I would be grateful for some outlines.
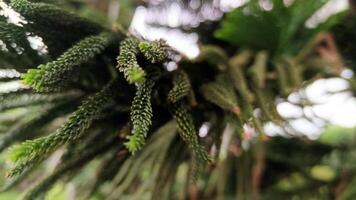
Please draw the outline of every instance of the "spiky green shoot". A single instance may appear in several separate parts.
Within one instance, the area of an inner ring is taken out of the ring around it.
[[[125,40],[121,42],[120,47],[120,53],[118,57],[117,58],[117,63],[118,63],[117,67],[119,71],[123,73],[127,81],[131,84],[135,83],[137,84],[141,84],[146,81],[145,80],[146,73],[145,72],[139,65],[137,61],[137,56],[139,52],[138,45],[139,41],[135,38],[126,38]]]
[[[154,81],[150,79],[146,79],[144,84],[138,86],[136,94],[132,103],[131,110],[131,121],[133,126],[131,135],[128,137],[128,141],[124,144],[129,150],[130,152],[134,153],[142,148],[145,143],[148,132],[152,123],[151,119],[153,115],[152,113],[151,98],[152,89],[154,85]]]
[[[180,70],[176,72],[173,77],[173,88],[169,91],[168,96],[167,98],[169,102],[174,103],[178,102],[180,100],[185,97],[190,93],[191,87],[190,81],[188,75],[182,70]]]
[[[40,65],[37,69],[31,69],[26,73],[22,75],[23,82],[27,85],[29,85],[38,91],[50,91],[57,90],[71,77],[70,74],[73,71],[78,67],[92,59],[97,55],[101,53],[111,42],[113,37],[108,33],[103,33],[96,36],[91,36],[84,39],[78,43],[68,50],[56,60],[45,64]]]
[[[189,113],[183,101],[180,101],[172,105],[172,112],[173,116],[177,123],[178,127],[178,132],[183,141],[187,143],[199,160],[203,162],[207,162],[211,161],[211,159],[208,153],[204,148],[203,146],[199,144],[197,133],[196,129],[195,129],[192,116]]]

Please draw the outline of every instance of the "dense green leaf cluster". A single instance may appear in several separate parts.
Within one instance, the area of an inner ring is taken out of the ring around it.
[[[44,65],[40,65],[37,69],[31,69],[27,71],[27,73],[22,75],[24,83],[31,86],[38,91],[46,91],[57,90],[65,83],[66,79],[70,78],[70,74],[78,67],[84,64],[92,59],[97,55],[101,53],[112,41],[113,36],[107,33],[103,33],[97,36],[91,36],[82,40],[64,53],[57,59]]]

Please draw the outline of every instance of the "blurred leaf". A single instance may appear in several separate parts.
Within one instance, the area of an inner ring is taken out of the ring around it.
[[[10,192],[5,192],[0,194],[0,199],[5,200],[15,200],[19,198],[20,194],[18,191],[8,191]]]
[[[320,142],[329,145],[336,146],[351,145],[355,143],[356,139],[356,129],[354,128],[344,128],[336,126],[329,126],[321,136],[319,139]]]
[[[336,173],[334,169],[329,166],[325,165],[317,165],[312,168],[310,172],[312,177],[317,180],[328,182],[332,181],[336,177]]]
[[[117,19],[119,24],[121,24],[124,28],[128,28],[130,26],[132,19],[133,16],[137,5],[137,3],[136,1],[128,0],[120,0],[120,9],[118,19]]]
[[[244,6],[233,11],[227,14],[227,16],[222,22],[221,28],[215,32],[215,36],[218,38],[239,46],[252,48],[259,50],[263,49],[272,51],[273,53],[280,54],[296,53],[318,33],[329,28],[342,16],[339,14],[333,16],[313,29],[308,29],[305,25],[306,21],[329,0],[317,0],[313,1],[307,0],[298,0],[288,7],[284,5],[283,0],[272,0],[271,10],[267,10],[259,5],[258,0],[252,0]]]
[[[65,186],[67,186],[62,182],[60,182],[56,184],[55,185],[46,195],[45,200],[67,200],[68,198],[68,191],[67,191]]]
[[[286,191],[296,190],[305,186],[308,182],[301,174],[297,173],[294,173],[289,176],[280,180],[277,184],[276,187],[281,190]]]
[[[267,49],[272,50],[277,46],[280,29],[275,22],[275,18],[272,12],[263,11],[259,13],[250,13],[247,6],[241,9],[238,9],[228,14],[227,18],[222,22],[222,27],[215,32],[215,36],[220,39],[225,40],[232,43],[237,45],[246,46],[258,49]]]

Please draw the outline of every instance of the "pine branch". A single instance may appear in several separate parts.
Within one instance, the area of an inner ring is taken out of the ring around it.
[[[168,59],[168,52],[169,48],[163,40],[152,42],[144,42],[146,41],[140,42],[137,38],[129,37],[122,41],[120,45],[120,53],[117,59],[117,63],[118,63],[117,67],[119,71],[123,73],[126,79],[130,84],[134,83],[137,84],[141,84],[145,82],[146,77],[146,73],[139,65],[137,59],[138,54],[142,53],[144,57],[148,60],[153,64],[162,63]]]
[[[228,64],[228,60],[229,60],[228,56],[223,49],[218,46],[212,45],[205,45],[201,47],[199,56],[195,59],[193,60],[196,62],[208,62],[212,64],[217,66],[220,70],[224,70],[227,68]]]
[[[115,152],[111,152],[111,154],[109,158],[105,159],[99,167],[98,167],[96,175],[95,180],[89,191],[85,191],[87,195],[82,196],[82,198],[79,198],[84,200],[90,198],[104,183],[109,181],[113,179],[118,172],[125,159],[120,159],[119,155],[118,157],[119,151],[113,151]]]
[[[152,42],[143,41],[138,44],[139,49],[140,51],[144,56],[144,57],[152,63],[154,64],[159,63],[161,63],[167,60],[168,58],[168,46],[164,40],[160,40]]]
[[[130,84],[135,83],[140,84],[144,82],[145,82],[145,78],[146,74],[145,72],[139,65],[136,57],[139,52],[138,46],[139,42],[138,39],[134,38],[126,38],[125,40],[121,42],[120,47],[120,53],[117,59],[118,64],[117,67],[119,71],[123,73],[126,79]]]
[[[235,88],[239,93],[242,97],[246,103],[251,103],[253,100],[253,96],[250,90],[249,90],[246,78],[243,72],[243,67],[248,63],[250,59],[252,54],[249,50],[245,50],[230,59],[228,68],[228,72]]]
[[[268,60],[268,56],[267,52],[263,51],[256,53],[255,63],[251,66],[250,71],[251,72],[255,87],[254,90],[255,98],[259,107],[264,115],[268,118],[267,119],[279,125],[283,125],[283,120],[281,116],[276,112],[274,112],[275,108],[275,105],[273,99],[267,98],[266,92],[264,90],[265,86],[267,65]]]
[[[15,25],[16,24],[9,23],[7,18],[5,17],[6,16],[0,15],[0,36],[1,40],[5,43],[16,40],[17,38],[21,38],[21,40],[25,39],[26,33],[23,27]],[[1,7],[0,10],[2,10]],[[29,43],[28,44],[29,46]]]
[[[204,147],[199,144],[198,139],[197,132],[194,126],[193,120],[186,107],[182,101],[180,101],[172,105],[172,111],[173,117],[176,121],[178,126],[178,132],[183,141],[187,143],[192,150],[196,155],[200,161],[205,162],[210,161],[211,159],[209,155],[204,148]]]
[[[38,54],[39,53],[32,48],[27,38],[28,34],[24,28],[8,22],[8,19],[0,15],[0,38],[4,45],[5,45],[7,56],[2,56],[2,59],[5,59],[8,63],[7,67],[11,67],[15,69],[22,70],[26,66],[36,64],[41,60]]]
[[[152,123],[151,120],[152,116],[151,97],[152,89],[154,85],[154,81],[150,79],[146,79],[144,84],[138,86],[136,94],[132,103],[131,110],[131,121],[133,125],[132,133],[128,138],[128,142],[125,143],[125,145],[129,150],[130,152],[134,153],[142,148],[145,143],[145,140],[150,127]]]
[[[87,98],[78,109],[77,111],[72,114],[64,125],[53,134],[40,138],[34,140],[30,140],[18,145],[13,146],[8,153],[10,159],[17,162],[15,166],[7,175],[11,177],[20,173],[29,166],[34,165],[45,159],[47,156],[59,147],[65,144],[76,140],[83,136],[86,131],[90,126],[95,118],[105,106],[107,102],[111,99],[117,87],[117,79],[116,81],[112,81],[99,92]]]
[[[262,112],[267,118],[267,119],[276,124],[282,126],[284,121],[282,117],[281,117],[276,109],[276,106],[274,100],[270,98],[268,98],[268,96],[264,91],[260,89],[256,89],[255,92],[255,94],[258,105]]]
[[[180,71],[175,72],[173,78],[173,88],[169,91],[168,96],[167,98],[170,103],[175,103],[177,102],[188,95],[190,93],[191,89],[191,84],[188,75],[182,70],[178,70]]]
[[[181,141],[171,144],[166,151],[165,156],[160,165],[158,169],[158,174],[154,180],[154,183],[151,194],[151,199],[155,199],[158,196],[162,197],[162,199],[168,199],[173,195],[169,192],[172,185],[170,184],[174,184],[175,175],[176,175],[178,168],[184,161],[187,156],[188,158],[189,151]],[[176,156],[171,156],[171,155],[175,155]]]
[[[256,54],[255,61],[253,65],[251,66],[250,71],[251,72],[254,83],[258,88],[263,88],[265,87],[267,66],[268,58],[268,53],[265,51],[261,51]]]
[[[23,81],[26,84],[31,86],[38,91],[51,91],[60,89],[63,85],[70,77],[70,73],[76,69],[76,68],[92,59],[97,55],[101,54],[104,49],[114,40],[114,36],[108,33],[101,33],[100,35],[87,37],[69,49],[62,55],[57,59],[44,65],[38,66],[38,69],[31,69],[26,73],[22,75]]]
[[[146,145],[144,151],[137,152],[138,154],[127,159],[116,176],[113,181],[113,186],[110,197],[105,199],[115,199],[119,196],[122,196],[124,192],[128,190],[133,183],[135,182],[136,178],[140,178],[142,174],[142,169],[146,169],[151,171],[151,176],[150,180],[155,181],[157,176],[157,178],[161,176],[161,170],[157,171],[157,167],[161,166],[164,164],[170,164],[164,161],[164,157],[173,158],[167,155],[175,155],[171,150],[178,146],[182,147],[181,143],[175,144],[176,129],[176,125],[173,120],[161,126],[152,135]],[[145,182],[136,194],[136,196],[141,197],[140,191],[145,191],[153,185],[148,183],[150,182]],[[186,155],[182,152],[186,149],[184,149],[180,151],[180,156]],[[173,145],[173,148],[169,148]],[[178,159],[173,159],[176,161]]]
[[[60,160],[60,164],[57,165],[56,168],[60,167],[63,163],[65,163],[69,160],[73,159],[75,157],[80,157],[82,153],[82,152],[86,151],[86,148],[90,148],[91,146],[95,146],[95,143],[102,139],[102,131],[99,129],[105,127],[102,125],[97,127],[99,128],[90,129],[86,137],[81,138],[78,140],[72,141],[66,144],[65,147],[65,151],[61,157]]]
[[[0,111],[3,111],[15,108],[27,106],[32,105],[36,105],[46,103],[51,103],[63,100],[70,97],[74,97],[78,96],[78,93],[74,91],[72,92],[61,93],[45,94],[37,94],[29,93],[29,91],[18,91],[20,92],[15,91],[15,92],[8,93],[1,95],[0,96]]]
[[[88,36],[100,33],[105,30],[102,26],[87,19],[80,17],[75,14],[57,6],[56,5],[39,2],[31,2],[27,0],[11,0],[10,6],[24,17],[29,23],[25,24],[24,25],[27,30],[42,38],[49,49],[50,54],[54,57],[59,56],[65,50],[81,39]],[[71,34],[64,34],[69,33]]]
[[[111,134],[111,136],[105,138],[101,141],[97,142],[96,145],[92,146],[85,151],[79,156],[73,158],[69,160],[64,163],[51,174],[42,180],[25,194],[23,198],[25,200],[35,200],[42,196],[54,183],[64,175],[69,172],[74,170],[80,168],[97,156],[107,151],[113,147],[113,145],[118,144],[117,136],[115,134]]]
[[[286,67],[283,63],[282,61],[278,61],[280,62],[276,62],[275,65],[276,71],[278,75],[278,79],[279,87],[280,90],[283,95],[287,95],[291,93],[292,91],[292,87],[289,80],[288,76],[288,72]]]
[[[237,98],[233,91],[230,90],[227,85],[225,88],[224,85],[220,84],[217,82],[213,82],[203,85],[201,89],[203,96],[209,101],[215,104],[221,108],[232,112],[238,115],[240,114],[240,109],[237,100]]]
[[[293,89],[297,89],[301,87],[303,82],[303,67],[302,65],[297,63],[294,59],[290,58],[285,58],[285,60],[284,61],[287,68],[288,74],[288,78]]]
[[[6,181],[2,186],[0,189],[1,194],[2,193],[10,190],[17,186],[18,186],[18,184],[25,180],[36,168],[33,166],[31,166],[26,169],[20,174],[16,176],[12,177],[8,179],[6,179]]]
[[[46,107],[42,107],[40,111],[36,110],[34,116],[27,117],[26,119],[21,121],[15,125],[3,135],[1,136],[0,147],[0,152],[6,148],[10,145],[18,141],[22,141],[26,139],[31,139],[35,136],[38,135],[38,131],[35,129],[41,128],[54,119],[74,109],[74,101],[69,101],[71,102],[59,103],[58,105]],[[27,114],[30,115],[32,114]]]

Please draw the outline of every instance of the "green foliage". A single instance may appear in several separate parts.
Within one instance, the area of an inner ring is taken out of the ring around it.
[[[70,103],[65,103],[54,106],[48,106],[44,107],[39,111],[36,110],[32,115],[31,113],[27,114],[26,118],[22,120],[17,123],[5,133],[1,135],[0,150],[1,152],[3,150],[13,143],[17,141],[21,141],[27,139],[31,139],[37,135],[39,131],[33,131],[35,128],[44,126],[51,121],[56,118],[67,112],[72,106],[73,102],[68,102]]]
[[[71,115],[66,123],[59,129],[54,133],[50,135],[33,140],[30,140],[18,145],[14,146],[10,149],[8,154],[10,159],[17,162],[16,163],[15,167],[9,172],[8,176],[13,176],[19,174],[28,167],[36,164],[44,159],[51,153],[59,147],[69,142],[75,141],[81,137],[90,126],[95,118],[105,106],[107,102],[111,99],[114,89],[117,83],[118,82],[114,81],[110,83],[99,92],[94,95],[87,98],[78,109],[78,110]]]
[[[338,146],[342,146],[347,145],[345,146],[353,145],[356,134],[355,128],[346,128],[335,126],[329,126],[324,132],[318,140],[323,143],[330,145]]]
[[[290,122],[297,119],[282,118],[277,111],[276,102],[289,102],[289,94],[300,95],[300,101],[293,103],[304,111],[303,106],[312,106],[304,96],[304,88],[317,79],[336,75],[329,72],[334,66],[318,51],[321,45],[315,36],[337,21],[339,15],[335,15],[315,28],[306,28],[305,24],[327,0],[297,0],[287,7],[283,0],[271,0],[271,10],[262,6],[262,1],[252,0],[230,12],[221,20],[205,22],[192,29],[183,26],[184,30],[209,34],[199,35],[200,55],[192,60],[176,52],[162,40],[149,41],[125,31],[117,24],[110,25],[104,18],[100,24],[79,16],[87,8],[83,2],[74,0],[12,0],[10,4],[14,10],[21,14],[22,22],[15,24],[11,23],[7,16],[0,16],[0,69],[0,89],[9,84],[19,85],[17,89],[10,88],[8,92],[0,92],[0,151],[9,147],[6,159],[13,162],[2,190],[7,190],[31,183],[23,199],[51,199],[63,196],[54,194],[70,182],[75,188],[75,199],[173,199],[299,199],[323,199],[340,197],[333,192],[337,186],[347,183],[348,187],[344,195],[351,198],[354,186],[349,179],[356,169],[353,134],[344,132],[335,138],[328,132],[318,140],[310,140],[296,132]],[[275,124],[287,137],[270,137],[265,134],[265,127]],[[44,42],[44,51],[33,50],[30,36]],[[23,82],[29,87],[19,84],[18,77],[5,74],[11,69],[14,74],[22,73]],[[179,69],[170,71],[166,65],[176,63]],[[201,3],[202,10],[209,4],[216,1],[205,1]],[[303,120],[318,121],[305,113]],[[8,170],[1,161],[0,170]],[[84,14],[92,19],[98,16]]]
[[[21,69],[21,67],[30,65],[37,64],[41,59],[36,51],[32,49],[30,44],[27,38],[28,34],[24,28],[8,22],[7,18],[0,15],[0,37],[3,44],[5,48],[0,48],[0,60],[3,66],[0,66],[0,68],[6,67],[10,67],[16,69]],[[0,10],[1,12],[1,7]]]
[[[224,85],[218,82],[212,82],[214,83],[205,84],[202,88],[202,92],[205,98],[209,101],[215,104],[225,110],[227,110],[233,112],[238,115],[239,113],[240,115],[240,109],[238,104],[236,95],[235,94],[231,85]]]
[[[153,115],[152,110],[151,101],[151,97],[152,89],[154,85],[154,80],[146,79],[145,83],[138,86],[136,94],[132,102],[131,111],[131,121],[133,126],[131,135],[128,138],[128,142],[125,143],[126,147],[128,148],[130,152],[134,153],[142,148],[145,143],[146,138],[151,125],[152,124],[151,119]]]
[[[29,22],[23,26],[29,31],[41,37],[47,46],[50,53],[53,57],[56,57],[84,37],[95,34],[98,34],[104,30],[100,25],[83,18],[73,13],[57,6],[57,5],[39,2],[32,2],[25,0],[11,0],[11,7],[22,15]],[[62,34],[70,32],[72,34]]]
[[[186,107],[182,101],[180,101],[172,105],[172,113],[174,118],[177,122],[178,130],[179,134],[183,141],[185,141],[196,155],[200,161],[204,162],[212,160],[208,154],[204,148],[204,147],[199,144],[198,139],[197,132],[194,126],[193,120]]]
[[[44,199],[47,200],[64,200],[69,195],[69,191],[66,187],[65,183],[61,182],[63,183],[58,183],[52,187],[52,188],[46,195]]]
[[[168,101],[172,103],[175,103],[179,101],[183,98],[187,96],[188,96],[191,91],[191,86],[189,78],[187,74],[183,70],[179,70],[174,74],[173,81],[173,87],[169,92],[167,98]]]
[[[248,86],[246,78],[243,73],[243,69],[247,64],[250,60],[252,52],[245,50],[230,59],[229,65],[227,70],[233,85],[237,91],[241,94],[242,97],[245,102],[251,102],[253,98],[253,96]]]
[[[32,188],[25,194],[24,199],[33,200],[37,199],[40,196],[47,190],[62,176],[70,170],[72,170],[76,168],[80,168],[80,167],[88,162],[95,157],[99,155],[106,150],[111,147],[116,143],[119,142],[115,139],[117,139],[115,135],[111,135],[110,137],[107,137],[103,140],[99,142],[93,147],[88,151],[85,152],[79,156],[73,158],[68,160],[60,165],[59,167],[55,169],[55,171],[40,182]]]
[[[213,64],[218,66],[222,69],[226,68],[227,64],[228,66],[227,60],[228,62],[228,57],[222,48],[212,45],[206,45],[202,47],[201,46],[199,56],[194,60],[197,61],[205,61]]]
[[[18,198],[19,196],[18,192],[14,191],[10,191],[12,192],[8,192],[0,194],[0,198],[7,199],[9,200]]]
[[[133,83],[140,84],[144,83],[146,78],[146,74],[144,70],[139,65],[137,60],[140,53],[148,60],[153,64],[162,63],[168,59],[168,48],[166,44],[163,40],[152,42],[139,41],[138,39],[130,37],[132,38],[127,38],[121,42],[120,47],[120,54],[117,59],[117,63],[118,63],[117,67],[124,75],[127,81],[131,84]]]
[[[3,111],[15,108],[31,105],[37,105],[45,103],[49,103],[59,101],[69,97],[74,97],[78,95],[74,92],[56,93],[50,94],[52,95],[46,94],[37,94],[21,91],[20,92],[16,91],[17,92],[11,92],[0,95],[1,103],[0,107],[0,111]]]
[[[139,84],[145,82],[145,76],[146,74],[143,69],[139,66],[137,61],[137,57],[136,57],[139,51],[138,46],[139,41],[137,39],[133,38],[128,38],[121,42],[120,47],[120,54],[117,59],[118,65],[117,67],[121,73],[122,71],[126,79],[129,83],[137,83]]]
[[[245,47],[253,48],[259,50],[268,50],[276,54],[295,54],[315,36],[315,34],[331,27],[335,22],[335,18],[329,18],[329,21],[319,24],[316,28],[310,29],[305,26],[305,22],[320,8],[328,1],[326,0],[311,1],[305,0],[300,0],[294,1],[290,6],[286,6],[283,0],[272,0],[271,3],[272,7],[271,10],[267,10],[260,5],[258,0],[252,0],[241,8],[228,13],[227,17],[223,20],[221,28],[215,32],[215,36],[220,39]]]
[[[103,33],[97,36],[91,36],[84,39],[68,50],[57,59],[44,65],[40,65],[37,69],[31,69],[27,71],[27,73],[22,75],[23,81],[26,84],[31,86],[38,91],[47,91],[56,90],[60,89],[60,86],[63,85],[70,76],[69,76],[76,68],[92,59],[97,55],[101,53],[112,41],[112,36],[107,33]]]
[[[355,198],[356,194],[355,190],[356,184],[356,180],[354,179],[352,179],[345,190],[342,194],[338,199],[339,200],[351,200]]]
[[[257,52],[254,64],[251,67],[250,71],[252,75],[254,83],[258,88],[264,88],[265,86],[267,69],[268,55],[268,53],[264,51],[262,51],[258,53]]]
[[[334,180],[335,180],[336,176],[336,171],[331,167],[327,165],[316,165],[318,166],[314,166],[310,171],[311,176],[317,180],[323,181],[326,182],[330,182]]]
[[[152,63],[161,63],[167,60],[168,58],[168,47],[164,40],[157,40],[159,41],[151,42],[140,42],[138,45],[139,49],[146,59],[147,59]]]

